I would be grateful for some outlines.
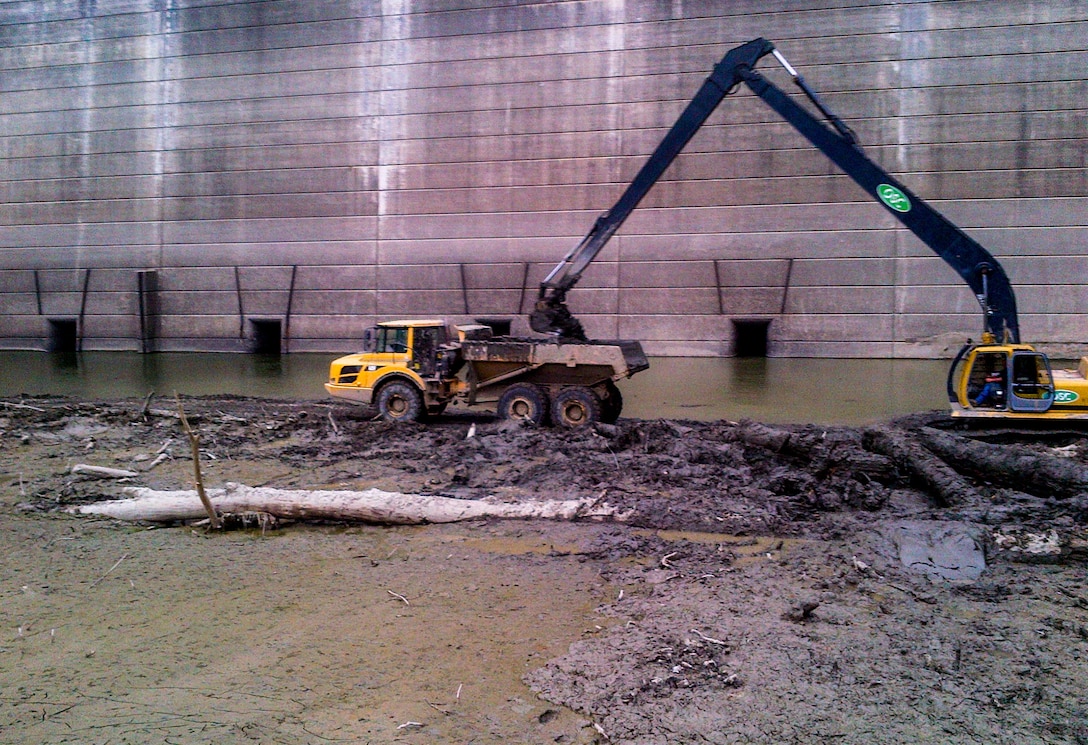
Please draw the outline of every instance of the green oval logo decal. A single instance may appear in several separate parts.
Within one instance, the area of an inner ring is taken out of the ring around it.
[[[1072,403],[1079,399],[1079,395],[1074,391],[1062,389],[1059,389],[1054,391],[1054,402],[1063,404]]]
[[[909,212],[911,208],[911,203],[905,194],[897,188],[888,184],[880,184],[877,188],[877,195],[883,203],[893,210],[903,213]]]

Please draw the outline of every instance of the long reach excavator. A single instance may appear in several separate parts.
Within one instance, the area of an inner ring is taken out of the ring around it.
[[[1046,355],[1021,342],[1015,296],[1009,280],[1000,263],[983,247],[864,154],[854,132],[831,111],[769,40],[758,38],[730,50],[718,64],[613,207],[598,218],[588,233],[542,281],[529,325],[536,331],[574,342],[586,340],[583,327],[566,306],[565,298],[597,255],[723,99],[743,83],[957,272],[975,294],[983,314],[983,329],[979,343],[968,340],[953,361],[946,384],[953,417],[1028,419],[1088,419],[1088,357],[1081,358],[1077,370],[1053,370]],[[780,63],[826,122],[819,119],[756,70],[758,61],[770,54]]]

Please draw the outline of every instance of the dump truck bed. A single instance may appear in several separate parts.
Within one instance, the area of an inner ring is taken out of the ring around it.
[[[626,340],[576,342],[498,337],[493,339],[462,342],[462,352],[465,361],[471,363],[482,387],[519,372],[535,371],[534,382],[591,385],[610,379],[617,380],[629,377],[650,366],[639,342]]]

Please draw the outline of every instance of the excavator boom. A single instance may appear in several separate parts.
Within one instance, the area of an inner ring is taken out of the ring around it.
[[[566,295],[601,250],[727,94],[742,82],[954,269],[972,289],[984,313],[984,331],[995,339],[1018,343],[1019,331],[1015,297],[1004,269],[989,252],[865,155],[852,131],[816,95],[770,41],[759,37],[726,53],[615,205],[599,217],[588,234],[569,252],[541,283],[538,299],[529,321],[536,332],[558,334],[559,338],[586,339],[582,326],[565,305]],[[831,126],[827,125],[755,70],[759,60],[772,53]]]
[[[985,330],[999,340],[1006,339],[1012,343],[1019,343],[1019,330],[1015,296],[1007,275],[997,260],[982,246],[865,155],[852,136],[837,126],[832,130],[754,69],[748,68],[739,73],[748,87],[924,243],[954,269],[972,289],[983,310]],[[800,87],[814,99],[822,111],[827,111],[795,73]]]

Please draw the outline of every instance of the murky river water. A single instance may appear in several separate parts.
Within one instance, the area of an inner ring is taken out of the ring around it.
[[[624,416],[643,418],[737,419],[746,417],[765,421],[855,424],[879,420],[904,413],[945,408],[944,383],[948,362],[937,360],[740,359],[734,358],[653,358],[650,369],[620,384],[625,400]],[[141,397],[153,390],[162,395],[236,394],[280,398],[321,399],[327,395],[322,387],[332,355],[299,354],[278,356],[194,353],[141,354],[98,352],[64,356],[38,352],[0,352],[0,395],[63,394],[84,397]]]

